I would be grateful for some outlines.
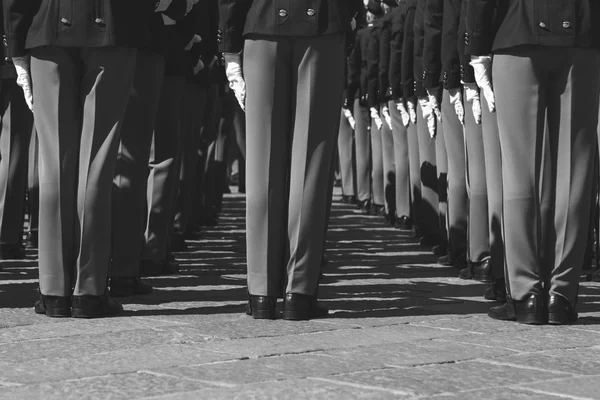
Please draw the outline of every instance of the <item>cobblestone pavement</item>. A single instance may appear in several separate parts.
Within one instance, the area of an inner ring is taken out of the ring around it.
[[[36,298],[37,276],[35,260],[4,264],[0,276],[0,398],[46,399],[133,398],[199,399],[266,398],[283,399],[310,398],[545,399],[600,399],[600,285],[584,282],[580,293],[582,317],[577,325],[568,327],[533,327],[490,320],[485,314],[489,305],[482,297],[484,285],[457,280],[455,269],[436,265],[433,255],[412,243],[407,235],[383,225],[377,217],[361,216],[351,205],[334,204],[328,255],[331,260],[325,274],[321,296],[332,312],[331,318],[306,322],[258,321],[244,315],[245,290],[244,231],[244,198],[232,194],[228,197],[220,226],[205,230],[203,239],[193,243],[193,252],[181,255],[182,274],[150,280],[157,290],[150,296],[125,299],[126,312],[122,317],[94,320],[53,319],[33,314],[32,305]]]

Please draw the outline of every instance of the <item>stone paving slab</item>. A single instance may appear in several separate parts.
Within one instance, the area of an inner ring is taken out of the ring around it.
[[[258,321],[246,316],[244,201],[238,194],[227,196],[221,225],[204,229],[200,240],[190,241],[191,252],[178,254],[183,269],[179,275],[147,279],[156,289],[154,294],[124,299],[126,313],[118,318],[96,320],[52,319],[33,314],[32,306],[37,297],[35,252],[29,251],[27,261],[0,263],[0,399],[467,399],[600,399],[600,284],[581,280],[579,324],[567,327],[535,327],[491,320],[486,314],[492,304],[482,298],[486,285],[457,279],[457,270],[437,265],[429,249],[417,246],[408,234],[382,225],[380,218],[363,216],[350,206],[334,202],[328,246],[329,264],[325,267],[320,296],[332,312],[329,318],[304,322]]]

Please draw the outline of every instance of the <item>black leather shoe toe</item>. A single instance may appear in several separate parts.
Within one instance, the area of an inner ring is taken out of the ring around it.
[[[500,306],[490,308],[488,312],[488,316],[492,318],[497,320],[508,321],[516,321],[516,316],[512,301],[506,301],[508,302]]]
[[[490,257],[478,262],[470,262],[471,269],[474,280],[481,282],[488,283],[492,283],[493,281],[491,274]]]
[[[450,255],[445,255],[443,256],[438,258],[437,263],[440,265],[447,266],[451,266],[452,264],[452,260]]]
[[[448,249],[446,244],[441,244],[432,247],[432,254],[438,256],[438,257],[442,257],[448,255]]]
[[[285,320],[306,320],[326,317],[330,313],[328,309],[320,305],[316,297],[302,294],[288,293],[284,299],[283,318]]]
[[[578,314],[573,304],[565,298],[559,295],[552,294],[549,296],[548,307],[548,323],[554,325],[562,325],[574,323],[578,320]]]
[[[274,296],[261,296],[249,295],[249,301],[246,310],[246,315],[251,315],[255,319],[276,319],[276,308],[277,298]]]
[[[508,298],[506,303],[501,306],[491,308],[487,314],[494,319],[503,320],[516,321],[520,323],[534,325],[540,325],[545,323],[546,317],[544,310],[544,302],[542,296],[537,293],[531,293],[522,300],[518,301]]]
[[[486,289],[484,296],[485,300],[494,300],[501,303],[505,303],[507,295],[506,294],[506,287],[504,279],[498,279]]]
[[[469,280],[473,278],[473,274],[470,266],[467,266],[459,271],[459,273],[458,277],[461,279],[465,280]]]

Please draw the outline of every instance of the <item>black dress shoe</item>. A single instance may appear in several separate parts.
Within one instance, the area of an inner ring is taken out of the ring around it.
[[[487,300],[491,300],[496,301],[500,303],[505,303],[507,295],[506,290],[505,279],[496,279],[493,284],[490,285],[486,290],[484,297]]]
[[[401,230],[411,230],[413,226],[413,223],[410,217],[404,215],[398,218],[397,216],[396,221],[396,228],[400,229]]]
[[[548,307],[548,320],[549,324],[556,325],[562,325],[574,323],[578,320],[578,314],[573,304],[565,298],[559,295],[552,294],[549,296]]]
[[[276,319],[276,309],[277,297],[273,296],[259,296],[249,295],[248,303],[246,309],[246,314],[251,316],[255,319]]]
[[[172,252],[184,252],[188,251],[188,246],[182,234],[175,233],[170,237],[169,247]]]
[[[356,197],[353,195],[342,195],[342,200],[341,198],[342,203],[346,204],[350,204],[352,205],[356,204]]]
[[[0,244],[0,260],[21,260],[26,258],[25,251],[21,243],[16,244]]]
[[[50,317],[55,317],[62,318],[71,316],[71,300],[69,297],[55,296],[45,296],[41,294],[39,296],[39,300],[36,301],[34,305],[34,310],[36,314],[44,314]]]
[[[106,295],[96,296],[85,295],[81,296],[73,296],[71,311],[73,318],[98,318],[115,316],[122,312],[123,308],[121,304],[111,299]]]
[[[368,214],[371,208],[371,204],[370,200],[364,200],[360,201],[361,200],[357,201],[357,207],[362,213],[367,214]]]
[[[469,266],[462,268],[459,272],[458,276],[460,279],[467,280],[471,280],[473,277],[472,270],[470,266]]]
[[[438,258],[437,262],[439,265],[448,266],[452,266],[452,260],[451,255],[448,254],[444,256]]]
[[[284,300],[283,313],[283,320],[306,320],[318,318],[323,318],[327,316],[329,312],[328,309],[320,305],[316,297],[302,294],[287,293]]]
[[[493,281],[491,274],[491,270],[490,259],[488,256],[487,258],[479,262],[469,262],[471,268],[472,274],[473,279],[481,282],[488,283],[492,283]]]
[[[375,215],[384,217],[386,213],[385,210],[385,206],[383,205],[376,205],[375,208]]]
[[[110,281],[110,293],[112,297],[128,297],[136,295],[146,295],[151,294],[153,290],[152,286],[144,282],[138,277],[112,277]]]
[[[542,296],[536,293],[530,293],[524,300],[518,301],[507,298],[507,302],[503,306],[493,307],[489,310],[488,315],[494,319],[510,321],[516,321],[523,324],[540,325],[545,323],[546,317],[544,302]]]

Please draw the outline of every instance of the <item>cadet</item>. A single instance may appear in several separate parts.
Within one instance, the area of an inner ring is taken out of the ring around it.
[[[550,8],[543,0],[516,0],[509,2],[497,2],[493,0],[470,0],[467,14],[466,52],[470,54],[476,80],[492,112],[497,106],[498,127],[502,153],[505,249],[508,297],[505,305],[490,309],[489,314],[492,318],[531,324],[565,324],[577,321],[576,303],[588,232],[594,179],[597,134],[600,85],[600,28],[596,22],[600,19],[600,11],[593,0],[555,0]],[[540,191],[540,172],[547,154],[549,158],[551,175],[543,179],[550,189]]]
[[[270,0],[256,0],[251,3],[238,0],[220,0],[221,30],[229,80],[241,105],[247,109],[247,246],[249,310],[254,318],[275,318],[276,300],[285,286],[283,319],[298,320],[325,316],[328,311],[317,304],[318,288],[325,229],[329,175],[344,85],[342,74],[346,47],[346,33],[353,29],[352,22],[362,6],[360,1],[337,0],[324,3],[317,10],[310,7],[311,2],[305,0],[290,2],[288,7],[278,7]],[[244,61],[243,75],[241,68],[242,48]],[[289,195],[286,189],[289,181]]]
[[[133,81],[137,48],[147,45],[149,41],[148,16],[154,6],[145,1],[104,0],[100,3],[80,2],[75,6],[75,0],[9,0],[4,2],[6,27],[9,55],[14,61],[27,104],[33,108],[39,140],[40,168],[39,274],[41,299],[36,304],[36,312],[55,317],[102,317],[119,313],[123,307],[109,299],[107,290],[111,228],[110,217],[112,180],[119,140],[119,133]],[[32,81],[42,83],[31,86]]]

